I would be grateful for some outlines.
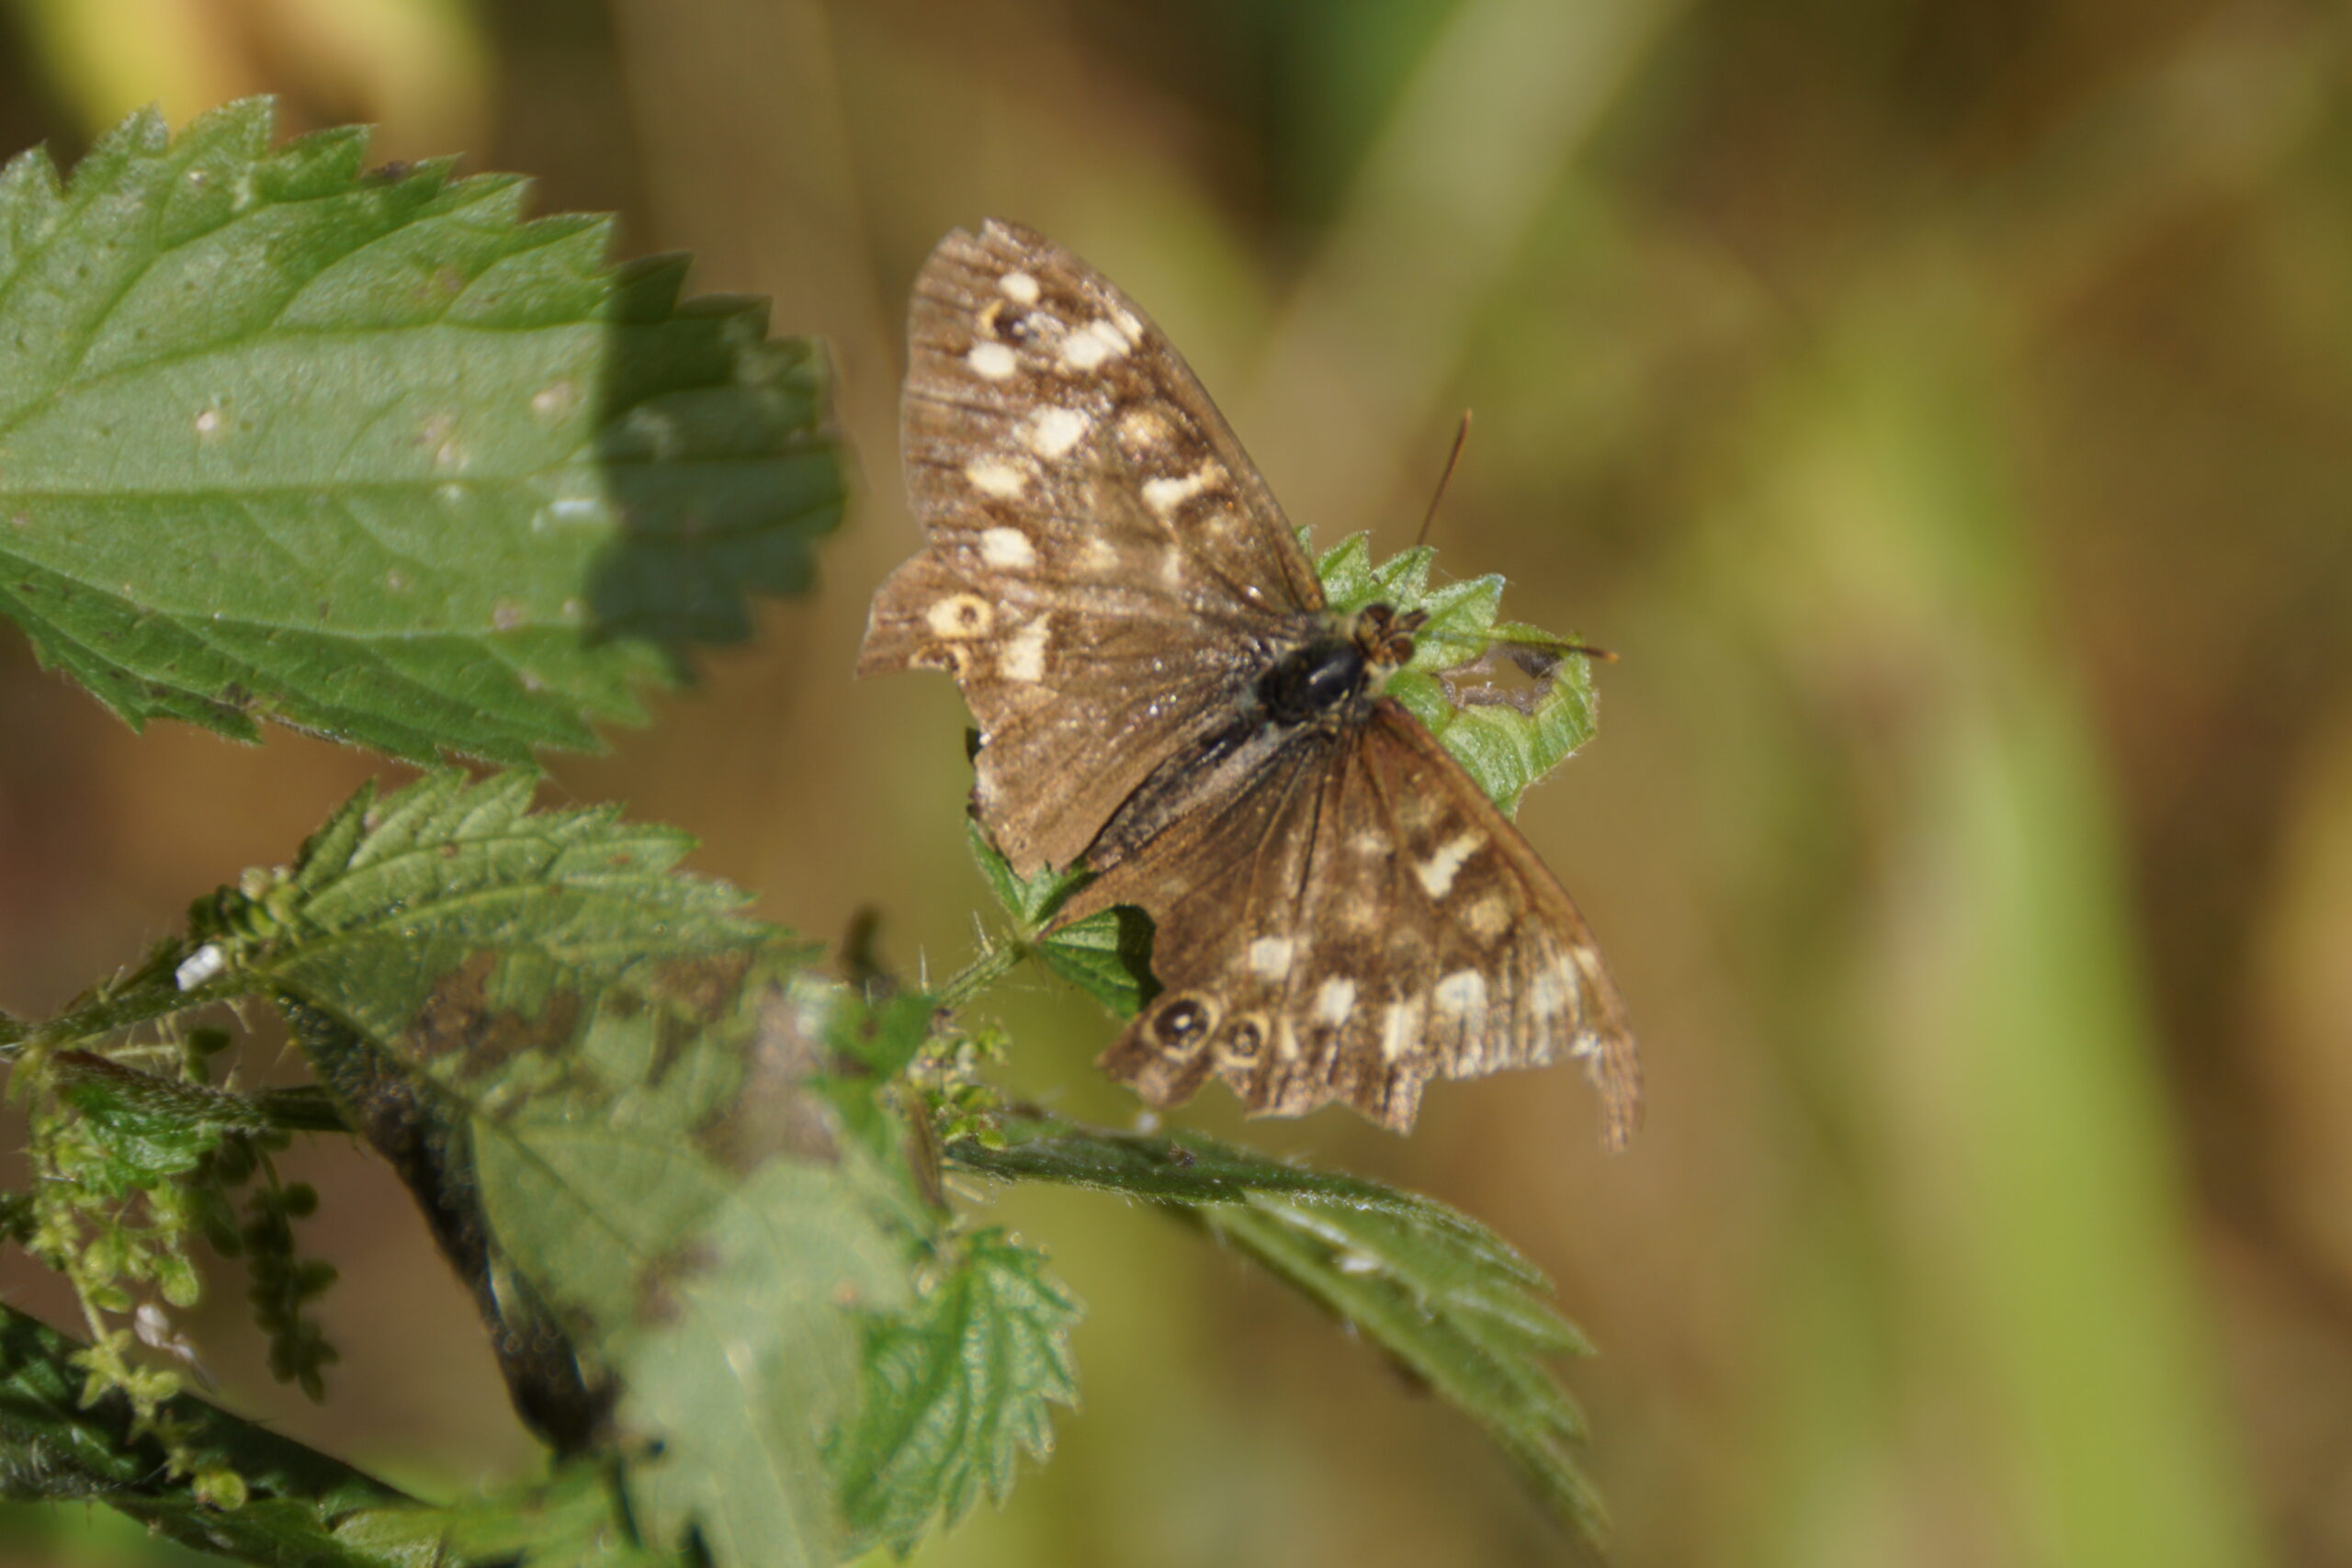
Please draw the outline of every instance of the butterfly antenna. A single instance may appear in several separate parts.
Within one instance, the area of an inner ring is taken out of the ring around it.
[[[1462,415],[1451,450],[1414,543],[1416,549],[1425,543],[1431,530],[1438,509],[1462,455],[1472,423],[1472,412],[1466,409]]]

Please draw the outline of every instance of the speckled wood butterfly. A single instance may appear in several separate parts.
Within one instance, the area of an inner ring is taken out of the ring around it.
[[[1058,928],[1117,905],[1139,907],[1154,922],[1151,968],[1161,987],[1101,1060],[1155,1105],[1182,1102],[1215,1074],[1261,1113],[1299,1114],[1338,1099],[1394,1130],[1409,1128],[1425,1082],[1577,1057],[1600,1093],[1608,1144],[1623,1145],[1639,1116],[1639,1070],[1625,1012],[1584,919],[1521,835],[1429,730],[1382,687],[1411,658],[1419,615],[1375,604],[1346,615],[1329,609],[1312,560],[1214,404],[1160,332],[1108,280],[1038,233],[993,221],[942,242],[915,283],[901,418],[907,484],[929,540],[876,594],[858,672],[935,668],[954,673],[979,724],[975,811],[1017,872],[1081,864],[1095,874],[1056,916]]]

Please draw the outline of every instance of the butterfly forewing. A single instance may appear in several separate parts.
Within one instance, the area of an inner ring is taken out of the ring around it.
[[[916,282],[901,421],[908,488],[930,540],[877,593],[859,671],[934,667],[956,672],[987,741],[978,761],[980,813],[1021,872],[1075,862],[1118,805],[1159,763],[1226,721],[1264,662],[1262,649],[1288,638],[1324,604],[1310,561],[1220,415],[1159,331],[1120,292],[1057,245],[1024,230],[992,222],[978,236],[956,232],[936,250]]]
[[[1426,1081],[1577,1056],[1601,1092],[1609,1143],[1622,1145],[1637,1117],[1639,1077],[1622,1006],[1577,909],[1525,841],[1425,727],[1376,689],[1376,671],[1403,659],[1361,622],[1329,612],[1307,555],[1216,408],[1162,335],[1124,295],[1067,252],[1028,231],[996,222],[942,242],[916,281],[902,424],[908,486],[928,541],[876,593],[858,671],[944,668],[956,676],[982,732],[974,806],[1018,872],[1080,864],[1098,872],[1057,918],[1064,925],[1116,904],[1141,907],[1154,920],[1152,970],[1162,989],[1102,1060],[1153,1103],[1179,1103],[1216,1075],[1259,1112],[1294,1115],[1337,1100],[1398,1131],[1411,1125]]]

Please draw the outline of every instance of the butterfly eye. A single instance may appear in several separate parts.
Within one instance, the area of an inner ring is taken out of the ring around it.
[[[1427,613],[1417,610],[1400,615],[1385,604],[1374,604],[1359,611],[1350,632],[1365,662],[1387,671],[1398,668],[1410,661],[1416,649],[1411,634],[1428,622]]]

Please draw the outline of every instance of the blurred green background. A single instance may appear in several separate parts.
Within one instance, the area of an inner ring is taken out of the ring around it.
[[[1250,1126],[1209,1102],[1186,1120],[1424,1189],[1491,1220],[1552,1273],[1603,1357],[1573,1367],[1625,1565],[2188,1565],[2352,1562],[2352,19],[2339,5],[2141,0],[0,0],[0,152],[44,141],[63,160],[139,103],[172,117],[268,90],[295,127],[374,119],[383,159],[450,152],[537,177],[543,208],[618,210],[627,251],[692,250],[699,288],[773,297],[776,329],[831,340],[864,489],[815,600],[786,605],[602,759],[556,761],[560,790],[686,826],[773,916],[829,937],[870,903],[897,963],[954,968],[985,897],[959,846],[962,709],[944,680],[850,682],[867,593],[916,539],[896,483],[894,411],[906,288],[942,231],[997,213],[1044,227],[1124,284],[1186,351],[1299,523],[1407,544],[1464,406],[1479,422],[1436,529],[1445,569],[1510,575],[1507,612],[1613,647],[1600,740],[1527,802],[1521,821],[1600,931],[1644,1038],[1650,1122],[1629,1155],[1600,1157],[1590,1096],[1567,1070],[1436,1089],[1408,1142],[1340,1119]],[[922,1564],[1498,1564],[1554,1561],[1566,1550],[1477,1435],[1273,1285],[1144,1212],[1086,1196],[1022,1195],[1001,1214],[1053,1253],[1092,1311],[1078,1342],[1087,1403],[1010,1506],[923,1549]],[[0,1007],[40,1014],[171,928],[187,898],[293,849],[368,763],[282,733],[254,750],[170,728],[136,738],[31,661],[0,635]],[[310,1235],[345,1271],[324,1313],[347,1354],[322,1410],[268,1384],[233,1298],[211,1302],[196,1327],[232,1401],[411,1484],[450,1490],[530,1462],[473,1324],[391,1179],[345,1150],[304,1155],[328,1201]],[[1091,1005],[1028,977],[988,1001],[1015,1030],[1020,1085],[1084,1115],[1134,1113],[1086,1065],[1112,1027]],[[11,1561],[134,1561],[141,1548],[96,1510],[15,1520]],[[56,1314],[58,1296],[11,1258],[9,1299]]]

